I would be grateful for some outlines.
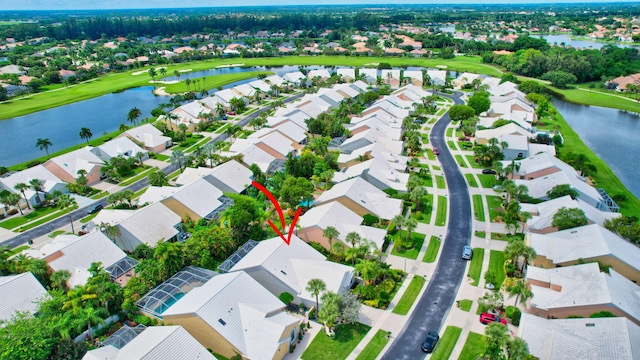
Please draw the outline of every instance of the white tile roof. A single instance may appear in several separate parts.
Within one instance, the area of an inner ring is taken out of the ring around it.
[[[363,207],[373,214],[384,219],[390,219],[402,212],[402,201],[397,199],[391,199],[385,193],[361,178],[359,177],[336,184],[333,188],[323,193],[317,200],[316,204],[321,204],[327,202],[334,201],[341,197],[345,197],[350,199],[360,206]]]
[[[527,138],[534,137],[535,134],[513,123],[510,123],[494,129],[485,129],[476,131],[476,137],[479,141],[482,140],[488,140],[492,138],[500,139],[504,135],[515,135],[515,134],[527,137]]]
[[[393,168],[389,162],[378,158],[376,158],[353,165],[348,168],[344,168],[337,172],[335,172],[332,181],[335,182],[340,182],[358,176],[362,176],[368,179],[371,178],[377,180],[381,185],[400,191],[406,192],[409,175],[410,174],[401,172]]]
[[[531,284],[531,289],[533,296],[530,301],[531,307],[548,310],[588,306],[614,306],[627,313],[630,318],[637,322],[640,321],[640,287],[610,268],[609,274],[601,272],[597,263],[589,263],[585,264],[548,269],[531,266],[527,268],[526,280],[535,280],[561,286],[561,291]]]
[[[338,75],[342,76],[340,77],[345,77],[345,76],[350,78],[353,79],[355,78],[355,69],[349,68],[342,68],[336,70]]]
[[[279,86],[283,84],[284,80],[283,78],[277,75],[271,75],[264,79],[266,83],[267,82],[270,83],[270,84]]]
[[[300,81],[304,81],[307,79],[305,75],[301,72],[299,71],[295,71],[297,72],[293,72],[285,74],[282,78],[287,81],[291,82],[296,83]]]
[[[109,161],[110,158],[115,157],[122,155],[122,156],[135,158],[138,152],[142,153],[146,155],[149,152],[146,150],[141,148],[132,141],[127,137],[118,137],[92,149],[92,152],[105,161]],[[102,156],[103,153],[107,156]]]
[[[243,84],[236,86],[232,89],[238,92],[243,96],[248,97],[255,95],[255,89],[251,86],[248,84]]]
[[[211,168],[207,168],[203,167],[193,168],[188,167],[184,169],[184,170],[175,181],[176,185],[181,186],[189,183],[197,179],[202,178],[210,174],[214,170]]]
[[[222,203],[219,199],[224,193],[202,177],[192,182],[179,187],[173,187],[169,186],[157,187],[151,186],[139,199],[139,204],[160,202],[168,198],[172,198],[203,218],[222,205]],[[177,215],[182,216],[185,214],[178,214]]]
[[[215,167],[209,176],[215,179],[214,184],[218,185],[218,183],[223,186],[217,186],[220,190],[239,193],[245,190],[251,183],[251,178],[254,174],[249,169],[240,163],[234,160],[230,160]]]
[[[37,301],[49,296],[44,288],[31,272],[28,272],[17,275],[5,276],[0,277],[0,305],[0,321],[8,320],[18,312],[28,312],[32,314],[38,311]]]
[[[150,124],[145,124],[138,127],[135,127],[126,131],[125,134],[133,138],[137,141],[143,143],[148,147],[155,147],[159,145],[164,144],[171,141],[171,138],[163,135],[162,132]]]
[[[352,98],[358,96],[360,93],[360,89],[356,86],[351,85],[353,84],[338,84],[333,87],[334,91],[335,90],[343,93],[349,97]]]
[[[256,81],[249,82],[248,85],[256,89],[260,89],[263,93],[270,91],[270,85],[265,82],[262,80],[254,80]]]
[[[13,193],[21,194],[20,192],[14,189],[15,185],[19,183],[23,183],[29,185],[30,180],[37,179],[54,183],[62,183],[63,181],[58,178],[41,164],[33,167],[17,172],[9,176],[4,177],[0,177],[0,189],[3,189]]]
[[[343,240],[348,232],[344,227],[344,225],[361,225],[363,218],[340,203],[338,202],[330,202],[325,204],[312,207],[312,208],[299,218],[299,225],[304,229],[314,226],[317,226],[323,229],[323,230],[330,226],[334,227],[339,233],[338,239]]]
[[[399,80],[400,78],[400,70],[387,69],[383,69],[382,71],[381,69],[381,77],[383,81],[389,78],[390,77]]]
[[[78,177],[78,171],[82,169],[90,173],[94,167],[103,165],[103,161],[90,151],[92,147],[84,147],[77,150],[52,158],[47,162],[52,162],[56,164],[66,172],[74,179]]]
[[[551,152],[540,152],[532,155],[524,159],[516,161],[517,167],[516,175],[525,176],[543,170],[551,168],[555,168],[559,170],[564,171],[569,174],[576,174],[576,170],[568,164],[555,157]],[[507,167],[512,161],[507,161],[502,164]]]
[[[217,91],[214,96],[221,98],[225,103],[229,103],[230,100],[234,98],[242,98],[232,90],[230,89],[225,89],[223,90]]]
[[[299,143],[306,139],[307,135],[305,130],[291,121],[287,121],[277,126],[272,128],[273,130],[277,131]]]
[[[606,220],[621,217],[621,213],[604,212],[579,199],[573,199],[568,195],[562,197],[536,204],[531,204],[525,203],[521,204],[522,211],[532,213],[532,218],[527,221],[527,225],[530,230],[541,230],[552,227],[553,217],[559,209],[563,207],[570,208],[578,208],[585,212],[586,217],[592,222],[603,225]]]
[[[518,185],[524,185],[528,187],[529,195],[535,198],[543,199],[547,199],[547,192],[551,190],[554,186],[565,184],[569,184],[573,189],[579,192],[582,199],[592,204],[602,201],[602,197],[595,188],[585,182],[575,174],[569,174],[563,171],[559,171],[542,177],[531,180],[523,180],[517,179],[513,181]]]
[[[315,77],[325,78],[329,78],[331,75],[328,70],[324,69],[318,69],[316,70],[310,70],[307,75],[308,79],[312,79]]]
[[[375,82],[378,75],[378,71],[377,69],[367,68],[360,68],[359,70],[359,74],[362,75],[364,75],[367,80],[367,81],[371,81]]]
[[[551,320],[523,313],[518,330],[518,336],[527,342],[531,355],[541,360],[572,359],[597,360],[640,359],[640,327],[624,317],[610,318],[593,318],[555,319]]]
[[[153,247],[161,240],[167,240],[180,233],[174,226],[180,223],[182,218],[161,203],[155,203],[136,211],[132,216],[122,221],[119,225],[134,236],[139,241]]]
[[[255,164],[259,167],[262,172],[267,172],[269,166],[276,158],[268,153],[259,148],[254,145],[252,145],[242,152],[243,158],[243,162],[249,166]]]
[[[172,315],[178,316],[192,314],[200,318],[236,348],[241,351],[243,356],[256,360],[273,359],[281,342],[281,338],[285,335],[283,342],[288,342],[288,334],[284,334],[285,329],[290,325],[299,323],[299,319],[283,312],[284,304],[256,281],[243,271],[218,275],[212,278],[200,287],[194,289],[180,299],[163,313],[163,318],[170,320]]]

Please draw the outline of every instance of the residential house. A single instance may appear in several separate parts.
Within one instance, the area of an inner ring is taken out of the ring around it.
[[[481,80],[482,78],[480,75],[466,72],[460,74],[457,78],[453,80],[453,84],[454,88],[459,89],[460,89],[466,85],[470,85],[476,79],[477,79]]]
[[[224,193],[243,193],[247,187],[251,185],[253,173],[248,168],[235,160],[231,160],[212,168],[187,168],[176,180],[177,185],[182,186],[192,182],[199,178],[203,178]]]
[[[287,244],[279,237],[265,240],[248,245],[246,250],[242,251],[243,257],[239,260],[232,256],[234,265],[227,271],[231,273],[242,271],[249,275],[275,296],[288,292],[294,296],[293,303],[303,303],[308,308],[315,306],[315,296],[305,289],[310,280],[316,278],[320,279],[326,284],[326,291],[330,291],[338,294],[348,292],[354,281],[354,268],[326,260],[326,257],[295,235],[291,235],[291,243]]]
[[[155,359],[190,360],[196,359],[203,360],[213,360],[217,359],[212,354],[181,326],[154,326],[141,329],[133,328],[126,325],[106,340],[102,342],[103,346],[87,352],[82,359],[87,360],[150,360]]]
[[[408,78],[410,80],[408,80],[410,84],[421,88],[423,85],[423,75],[422,71],[418,70],[404,70],[403,75],[404,78]]]
[[[390,70],[386,69],[388,70],[381,70],[381,78],[383,82],[384,83],[391,86],[392,88],[396,88],[400,86],[400,70]]]
[[[253,87],[248,84],[243,84],[233,87],[232,89],[238,96],[243,97],[249,98],[253,98],[254,95],[256,91]]]
[[[204,115],[211,113],[212,109],[204,106],[201,102],[196,100],[181,106],[169,112],[177,117],[177,119],[166,118],[168,121],[168,125],[174,130],[178,130],[181,124],[187,125],[187,131],[194,131],[198,123],[202,121]]]
[[[8,65],[0,67],[0,74],[8,74],[25,75],[26,71],[21,66],[10,64],[12,65]]]
[[[443,70],[429,69],[427,69],[427,74],[429,78],[429,81],[432,86],[436,85],[439,86],[444,86],[447,82],[447,71]]]
[[[534,137],[535,135],[534,133],[517,125],[513,123],[508,124],[504,125],[497,128],[477,130],[476,133],[476,141],[480,144],[484,145],[488,144],[490,139],[495,138],[499,140],[501,139],[503,135],[518,135],[523,137],[526,139]]]
[[[494,122],[500,119],[511,121],[516,123],[520,126],[532,132],[533,130],[533,124],[537,119],[535,111],[528,103],[518,98],[515,97],[501,102],[492,102],[490,109],[481,115],[479,125],[487,127],[491,127]]]
[[[281,77],[277,75],[272,75],[265,78],[264,81],[271,86],[271,85],[275,85],[279,87],[280,87],[284,84],[286,80]]]
[[[395,216],[402,213],[402,200],[389,198],[386,193],[379,189],[360,177],[344,181],[333,186],[332,189],[325,191],[316,201],[316,205],[337,201],[359,215],[372,214],[380,218],[389,220]]]
[[[124,132],[121,136],[126,136],[144,147],[145,149],[154,153],[158,153],[163,151],[172,146],[172,142],[171,138],[163,135],[163,133],[151,124],[146,124],[132,128]]]
[[[347,68],[336,69],[338,75],[345,81],[349,82],[353,82],[356,78],[355,69]]]
[[[258,360],[279,360],[289,353],[289,346],[296,343],[301,319],[283,312],[286,305],[245,272],[241,271],[232,273],[216,275],[201,286],[193,289],[166,309],[162,315],[165,322],[182,326],[204,346],[226,357],[232,357],[239,353],[243,358]]]
[[[640,282],[640,249],[616,234],[597,224],[592,224],[547,234],[528,233],[526,240],[527,244],[536,250],[537,256],[532,262],[535,266],[547,268],[575,265],[583,262],[598,262],[611,267],[619,274],[636,283]]]
[[[361,177],[382,191],[390,188],[400,192],[407,192],[407,185],[409,177],[408,173],[400,172],[393,168],[389,162],[381,159],[374,158],[351,166],[334,173],[332,182],[338,183],[354,177]]]
[[[627,86],[630,85],[636,86],[640,86],[640,72],[635,74],[631,74],[627,76],[621,76],[608,81],[607,84],[609,89],[614,89],[621,92],[624,91],[629,91]],[[0,72],[2,72],[2,68],[0,68]]]
[[[598,263],[589,263],[585,264],[547,269],[531,266],[527,268],[526,280],[531,288],[530,313],[542,317],[565,318],[569,316],[577,316],[588,317],[596,312],[607,311],[621,317],[625,317],[637,324],[640,324],[640,287],[617,272],[613,269],[609,269],[608,273],[601,272]]]
[[[264,94],[268,93],[270,90],[270,85],[264,81],[262,80],[257,80],[250,82],[247,84],[257,90],[259,90]]]
[[[561,319],[547,319],[524,313],[523,312],[518,329],[517,336],[526,342],[531,356],[541,360],[570,359],[603,360],[631,359],[636,360],[640,359],[640,327],[625,317],[607,318],[583,318]]]
[[[305,85],[307,82],[307,78],[302,72],[298,71],[294,72],[288,73],[283,76],[282,75],[283,80],[287,81],[295,85],[296,86],[300,86],[304,83]]]
[[[328,70],[324,69],[319,69],[315,70],[310,70],[307,75],[308,80],[313,80],[314,78],[318,78],[322,81],[324,81],[328,80],[331,76],[331,75]]]
[[[378,76],[378,70],[374,68],[359,68],[359,76],[363,76],[364,77],[363,81],[369,84],[376,84]]]
[[[118,138],[108,141],[101,145],[93,148],[90,151],[107,164],[112,158],[120,156],[127,158],[132,158],[143,161],[149,158],[148,151],[140,147],[127,137],[118,137]]]
[[[482,80],[482,85],[488,86],[488,91],[491,95],[496,96],[501,96],[513,92],[517,90],[517,85],[509,81],[501,82],[500,78],[487,77]]]
[[[39,308],[38,301],[46,299],[50,297],[45,289],[30,271],[16,275],[4,276],[0,276],[0,304],[0,322],[7,321],[16,315],[17,312],[26,312],[33,315],[37,313]]]
[[[366,239],[375,243],[377,249],[381,249],[383,245],[386,234],[386,230],[362,225],[363,217],[357,214],[338,201],[335,201],[313,207],[300,217],[298,223],[301,228],[297,233],[300,238],[308,242],[311,241],[319,243],[329,250],[331,247],[331,242],[323,235],[323,231],[330,226],[335,228],[339,234],[333,241],[337,240],[342,242],[348,246],[352,246],[345,241],[346,235],[352,232],[359,234],[361,238]]]
[[[52,158],[43,164],[43,166],[61,180],[74,184],[78,175],[78,171],[82,170],[86,171],[86,177],[89,185],[96,183],[101,179],[101,170],[104,165],[103,160],[91,152],[92,147],[84,147],[77,150]]]
[[[8,191],[17,194],[21,196],[20,206],[24,208],[26,205],[23,198],[26,197],[30,207],[43,202],[45,195],[53,191],[57,190],[68,194],[67,184],[42,165],[38,165],[18,172],[3,174],[0,178],[0,191]],[[37,192],[31,187],[25,190],[24,195],[14,187],[20,183],[28,185],[32,179],[37,179],[43,182],[42,188]]]

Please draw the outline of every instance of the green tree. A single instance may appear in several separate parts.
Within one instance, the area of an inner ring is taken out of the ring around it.
[[[147,70],[148,74],[152,79],[155,84],[155,78],[157,75],[157,71],[153,68],[151,68]]]
[[[547,72],[540,77],[540,79],[550,81],[553,86],[559,88],[566,88],[570,84],[574,84],[578,82],[576,76],[570,73],[560,70],[558,71],[551,71]]]
[[[316,314],[320,313],[319,312],[319,296],[320,294],[325,292],[326,290],[326,284],[320,279],[315,278],[308,281],[306,288],[306,292],[307,291],[315,297],[316,301]],[[316,315],[316,318],[318,318],[318,315]]]
[[[149,185],[152,186],[164,186],[169,185],[169,183],[167,178],[167,174],[160,170],[156,170],[156,171],[150,173],[148,176]]]
[[[85,127],[82,127],[79,133],[79,137],[80,135],[81,139],[86,140],[87,143],[87,145],[89,140],[93,135],[90,129]]]
[[[340,300],[339,303],[339,312],[342,319],[347,322],[352,323],[358,322],[361,308],[362,304],[358,299],[357,295],[350,292],[344,292],[339,295]]]
[[[548,195],[549,199],[554,199],[566,196],[568,195],[572,197],[572,199],[576,199],[579,195],[577,191],[572,188],[571,185],[567,184],[561,184],[555,186],[550,190],[547,193],[547,197]]]
[[[185,265],[191,265],[213,270],[215,270],[220,263],[234,252],[237,246],[230,229],[222,226],[209,226],[207,227],[197,227],[190,238],[185,242],[185,246],[182,248]]]
[[[142,114],[141,110],[136,107],[135,107],[131,109],[130,109],[127,114],[127,120],[133,124],[135,125],[136,124],[138,119]]]
[[[4,197],[4,201],[9,205],[16,207],[19,211],[22,216],[23,214],[22,209],[20,205],[19,204],[21,200],[21,199],[20,195],[13,193],[11,193]]]
[[[338,230],[335,227],[331,226],[327,226],[323,231],[323,237],[327,238],[329,244],[329,248],[332,248],[333,239],[338,237],[340,234]]]
[[[533,293],[528,287],[527,283],[522,279],[518,279],[510,286],[506,289],[509,294],[516,297],[514,305],[517,306],[519,302],[525,304],[527,300],[533,297]]]
[[[425,187],[420,186],[415,188],[410,192],[410,199],[416,203],[416,207],[415,209],[416,211],[420,211],[420,203],[422,199],[428,195],[428,193]]]
[[[36,200],[38,204],[42,204],[42,202],[39,193],[43,191],[44,181],[39,179],[34,178],[29,181],[29,187],[32,189],[36,192]]]
[[[59,197],[58,202],[57,208],[61,210],[66,211],[69,217],[71,228],[71,233],[75,233],[73,224],[72,211],[79,206],[75,198],[68,194],[64,194]]]
[[[95,308],[90,306],[82,309],[81,314],[81,318],[86,324],[86,328],[90,337],[92,343],[93,343],[94,337],[92,325],[101,325],[105,326],[107,324],[103,319],[109,316],[108,312],[105,308],[99,307]],[[77,325],[79,329],[82,329],[84,326]]]
[[[605,220],[604,226],[609,230],[617,234],[623,238],[633,243],[640,243],[640,225],[637,217],[633,216],[622,215],[621,217],[610,219]]]
[[[583,210],[579,208],[570,208],[562,207],[554,214],[552,224],[553,227],[557,227],[559,230],[563,230],[578,227],[583,226],[588,224],[588,220]]]
[[[231,228],[237,241],[245,240],[249,238],[254,239],[264,239],[264,233],[263,226],[266,216],[267,216],[263,208],[263,203],[248,196],[236,194],[229,194],[229,197],[234,201],[232,206],[228,207],[223,214],[220,222]]]
[[[173,150],[171,156],[170,161],[172,165],[177,166],[178,166],[181,173],[183,172],[183,167],[187,159],[184,153],[180,150]]]
[[[451,106],[448,113],[452,121],[466,120],[474,117],[476,113],[474,108],[467,105],[457,104],[452,106]]]
[[[52,142],[47,138],[38,138],[36,143],[36,147],[37,147],[41,150],[45,150],[47,154],[48,158],[50,158],[50,153],[49,155],[48,149],[52,146]]]
[[[312,182],[302,177],[287,177],[285,180],[280,191],[280,200],[285,203],[289,204],[291,208],[297,207],[301,201],[307,201],[313,198],[314,186]]]
[[[473,94],[467,101],[469,107],[474,108],[474,115],[478,115],[490,109],[491,103],[488,92],[482,91],[478,91]]]
[[[509,329],[502,324],[495,322],[491,322],[485,329],[485,348],[484,357],[490,359],[505,359],[505,348],[509,340]]]
[[[28,185],[24,183],[17,183],[14,187],[14,189],[22,193],[23,196],[28,209],[31,209],[30,205],[26,196],[26,190],[30,189],[29,185]]]
[[[503,294],[499,291],[489,291],[482,297],[478,299],[478,302],[489,310],[493,310],[494,311],[503,307],[504,303],[504,298]]]
[[[531,358],[529,350],[528,345],[523,339],[516,337],[508,341],[506,346],[507,358],[511,360],[527,360]]]
[[[325,323],[327,327],[331,329],[336,325],[337,320],[340,316],[340,312],[339,308],[340,302],[340,297],[336,294],[332,292],[327,292],[322,295],[323,304],[323,308],[318,311],[319,319]]]
[[[181,253],[181,243],[173,242],[159,241],[154,251],[154,257],[158,262],[162,271],[164,278],[168,278],[183,268]]]
[[[0,355],[3,359],[22,360],[48,360],[52,350],[58,340],[58,336],[52,331],[51,324],[43,317],[34,317],[27,313],[18,313],[0,328]]]

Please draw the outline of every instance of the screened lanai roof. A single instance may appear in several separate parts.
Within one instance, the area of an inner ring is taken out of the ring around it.
[[[253,240],[249,240],[243,245],[239,248],[220,265],[217,269],[218,272],[223,273],[228,273],[231,268],[232,268],[258,244],[258,241]]]
[[[219,274],[214,271],[192,266],[187,266],[167,280],[149,292],[135,304],[145,313],[156,318],[162,319],[162,313],[193,289],[201,286],[214,276]]]
[[[146,326],[140,324],[134,327],[130,327],[126,325],[121,328],[114,333],[101,343],[101,346],[108,346],[110,345],[118,349],[121,349],[143,331],[146,329]]]
[[[134,268],[139,262],[138,260],[129,257],[125,257],[114,264],[104,269],[110,274],[112,280],[118,279],[123,275]]]

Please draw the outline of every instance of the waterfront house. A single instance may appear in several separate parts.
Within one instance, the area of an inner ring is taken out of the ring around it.
[[[52,158],[43,164],[43,166],[61,180],[74,184],[78,175],[78,171],[82,170],[86,171],[86,176],[89,186],[99,181],[101,177],[101,170],[104,165],[104,161],[91,152],[92,147],[84,147],[68,153]]]
[[[38,165],[18,172],[10,173],[0,176],[0,191],[5,190],[17,194],[21,196],[20,206],[23,208],[27,207],[24,198],[26,197],[30,206],[38,205],[43,202],[46,194],[56,190],[60,191],[64,193],[68,193],[67,183],[63,181],[42,165]],[[28,185],[32,179],[37,179],[43,182],[42,188],[37,192],[31,187],[25,190],[24,195],[14,187],[20,183]]]
[[[142,146],[147,150],[156,153],[162,152],[172,146],[172,142],[171,138],[163,135],[163,133],[151,124],[145,124],[140,126],[131,128],[119,136],[125,136],[136,142]]]
[[[50,298],[46,290],[30,271],[16,275],[4,276],[0,276],[0,304],[0,322],[8,321],[19,312],[26,312],[32,315],[36,314],[39,308],[38,301]]]
[[[149,158],[148,151],[140,147],[127,137],[118,137],[118,138],[108,141],[101,145],[91,149],[92,154],[93,153],[106,163],[110,161],[112,158],[120,156],[127,158],[131,158],[143,161]]]

